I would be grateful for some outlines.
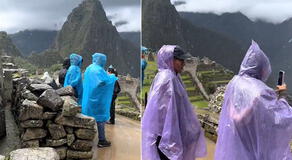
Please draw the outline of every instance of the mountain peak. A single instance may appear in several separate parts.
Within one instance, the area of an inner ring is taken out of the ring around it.
[[[53,49],[57,51],[63,58],[69,56],[72,52],[82,55],[84,60],[83,65],[85,67],[91,63],[92,59],[91,55],[96,52],[98,52],[106,54],[108,58],[108,63],[106,64],[111,64],[121,69],[120,73],[126,74],[130,73],[137,76],[139,72],[136,68],[139,68],[139,62],[135,59],[139,59],[139,50],[138,46],[134,46],[129,42],[122,39],[116,29],[111,22],[107,18],[104,10],[99,0],[84,0],[81,4],[72,11],[67,18],[67,19],[57,36]]]

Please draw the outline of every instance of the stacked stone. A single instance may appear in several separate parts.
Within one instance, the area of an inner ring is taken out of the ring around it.
[[[210,96],[210,100],[208,106],[210,111],[216,113],[220,113],[221,111],[222,106],[224,98],[224,94],[225,92],[226,86],[219,86],[221,87],[217,87],[217,88],[213,95]]]
[[[38,147],[51,147],[55,148],[61,159],[91,159],[93,155],[92,149],[93,145],[93,141],[97,132],[95,119],[92,117],[85,116],[81,114],[81,107],[78,105],[74,96],[74,89],[70,87],[61,88],[57,90],[52,89],[49,85],[40,83],[38,80],[30,80],[24,87],[20,84],[25,84],[24,80],[18,79],[14,81],[16,95],[14,101],[17,111],[16,111],[21,133],[21,144],[23,148]]]

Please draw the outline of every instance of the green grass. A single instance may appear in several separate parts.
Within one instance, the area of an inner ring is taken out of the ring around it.
[[[189,97],[189,99],[191,102],[203,100],[205,99],[200,95],[196,96]]]
[[[202,100],[203,101],[198,101],[191,103],[198,108],[204,109],[202,108],[208,108],[208,101]]]
[[[131,98],[127,96],[122,96],[120,97],[121,96],[117,97],[118,102],[119,101],[128,100]]]
[[[220,81],[212,81],[208,83],[215,84],[225,84],[229,83],[230,80],[224,80]]]

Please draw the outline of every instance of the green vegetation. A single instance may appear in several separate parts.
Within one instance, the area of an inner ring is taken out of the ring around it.
[[[202,83],[205,89],[208,94],[212,94],[215,92],[216,88],[222,85],[226,85],[230,81],[234,74],[230,71],[226,70],[221,66],[220,65],[216,65],[200,64],[197,69],[197,75],[199,79]]]
[[[150,89],[152,81],[153,80],[155,76],[158,71],[157,69],[157,65],[155,61],[147,61],[147,66],[145,71],[144,72],[144,82],[142,90],[142,94],[138,96],[142,99],[142,105],[144,105],[145,95],[146,91],[148,93]]]
[[[135,108],[130,96],[129,95],[125,93],[122,93],[118,95],[116,102],[116,104],[122,106],[126,106]]]
[[[47,69],[50,74],[51,72],[51,74],[57,71],[59,71],[63,68],[62,65],[63,64],[54,64],[49,68]]]
[[[28,70],[29,74],[34,74],[36,73],[36,69],[37,70],[40,68],[32,64],[28,61],[27,60],[20,57],[15,57],[14,59],[15,65],[19,67],[20,68],[22,68]]]

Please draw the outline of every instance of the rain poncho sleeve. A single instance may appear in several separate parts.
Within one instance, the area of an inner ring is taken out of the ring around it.
[[[68,70],[65,77],[64,86],[65,87],[70,85],[71,86],[75,89],[75,93],[78,99],[78,104],[82,105],[82,94],[83,90],[82,81],[82,75],[81,71],[82,57],[79,55],[75,54],[71,54],[70,57],[70,61],[71,65]]]
[[[173,51],[175,46],[165,45],[160,50],[158,54],[158,63],[159,71],[153,81],[149,94],[149,99],[142,121],[142,160],[160,160],[157,147],[156,145],[158,137],[161,137],[158,148],[160,149],[162,153],[172,160],[193,160],[197,157],[201,157],[206,155],[206,148],[204,136],[204,132],[202,131],[201,126],[194,112],[194,108],[189,101],[187,93],[179,76],[175,74],[172,67],[173,59]]]
[[[84,75],[84,90],[83,94],[82,113],[86,115],[91,116],[95,118],[97,122],[106,122],[110,117],[110,107],[113,94],[114,88],[115,83],[118,78],[113,74],[107,74],[105,70],[104,71],[104,66],[106,62],[106,56],[100,53],[97,53],[93,55],[93,64],[87,67],[87,68]]]
[[[292,160],[289,144],[292,137],[292,110],[285,99],[279,98],[276,92],[263,83],[265,82],[271,72],[270,62],[266,56],[255,42],[253,41],[241,65],[240,72],[229,83],[226,89],[222,109],[220,116],[219,125],[218,137],[215,154],[215,160]]]

